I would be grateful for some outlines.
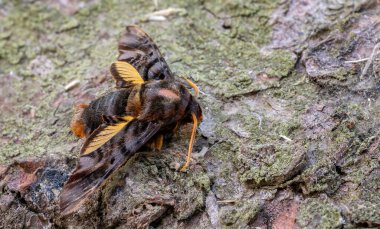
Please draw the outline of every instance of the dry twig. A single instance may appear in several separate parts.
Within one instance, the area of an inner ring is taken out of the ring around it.
[[[377,43],[374,47],[370,56],[359,78],[362,79],[367,72],[370,66],[374,60],[376,53],[377,49],[380,47],[380,43]]]

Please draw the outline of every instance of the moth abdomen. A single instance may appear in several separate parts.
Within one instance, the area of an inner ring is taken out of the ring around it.
[[[88,106],[87,104],[79,104],[75,106],[74,111],[74,115],[71,121],[70,126],[71,130],[73,133],[75,135],[80,138],[82,138],[86,136],[86,124],[83,118],[82,118],[84,111]]]
[[[91,102],[90,104],[78,111],[81,114],[74,115],[72,123],[74,123],[77,128],[73,128],[72,124],[72,130],[75,135],[82,137],[89,135],[104,122],[103,116],[123,116],[127,114],[126,107],[128,102],[128,98],[130,94],[132,89],[128,88],[113,92],[112,92]]]

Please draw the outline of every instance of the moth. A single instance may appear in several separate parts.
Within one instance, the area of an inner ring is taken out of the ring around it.
[[[185,171],[189,165],[193,144],[198,123],[203,119],[202,110],[196,99],[199,91],[196,85],[187,79],[186,81],[195,91],[195,95],[191,94],[184,83],[175,78],[155,43],[145,32],[136,26],[127,26],[119,41],[118,46],[119,55],[117,61],[111,65],[110,71],[116,83],[117,90],[95,100],[88,104],[81,104],[76,107],[71,124],[71,131],[80,138],[87,138],[80,152],[80,157],[76,167],[66,183],[60,196],[60,207],[62,216],[73,212],[84,202],[86,198],[103,184],[107,178],[123,165],[139,150],[143,147],[147,147],[160,150],[163,144],[165,136],[175,132],[182,124],[193,123],[186,163],[180,170]]]

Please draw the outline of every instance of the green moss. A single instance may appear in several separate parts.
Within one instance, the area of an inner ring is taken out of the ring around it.
[[[247,226],[248,223],[253,220],[260,209],[260,203],[254,200],[249,200],[245,202],[240,202],[233,206],[230,206],[222,207],[220,211],[220,217],[223,228],[238,228],[242,227]]]
[[[220,142],[222,143],[218,143],[211,148],[210,150],[210,154],[211,154],[218,159],[222,160],[223,161],[231,161],[232,158],[234,158],[237,146],[237,145],[230,142]]]
[[[331,74],[332,77],[340,81],[346,80],[349,77],[353,76],[354,74],[355,73],[353,69],[340,68],[338,69]]]
[[[0,57],[7,61],[5,62],[0,62],[0,66],[6,69],[11,65],[18,64],[25,58],[32,58],[39,53],[38,43],[43,42],[38,40],[41,35],[50,32],[54,32],[55,23],[59,23],[63,18],[55,9],[50,9],[43,4],[37,3],[28,5],[18,4],[13,10],[12,6],[8,16],[6,17],[3,24],[4,26],[2,30],[7,34],[5,41],[6,42],[0,43]]]
[[[358,19],[360,15],[359,13],[352,12],[354,13],[351,14],[339,21],[338,22],[335,27],[341,32],[345,32],[347,29],[347,25],[348,27],[351,23],[352,22]]]
[[[229,44],[230,48],[226,50],[218,50],[221,60],[226,59],[225,61],[231,62],[232,66],[227,68],[223,71],[212,70],[206,75],[197,78],[197,80],[201,81],[213,87],[215,93],[228,97],[247,94],[273,87],[278,87],[279,85],[278,79],[280,79],[288,75],[295,63],[295,59],[292,53],[288,51],[274,51],[270,53],[260,53],[257,47],[255,46],[243,43],[234,43]],[[240,52],[241,54],[238,60],[248,60],[241,62],[237,62],[236,59],[229,59],[229,57],[238,56]]]
[[[303,152],[289,145],[284,144],[279,146],[269,145],[257,145],[245,150],[246,152],[238,156],[236,164],[244,167],[240,175],[240,180],[243,182],[248,183],[254,187],[259,187],[265,185],[274,186],[282,183],[293,176],[303,161]]]
[[[296,57],[294,53],[287,51],[289,50],[274,50],[272,53],[263,55],[260,61],[260,62],[264,65],[260,66],[260,69],[264,69],[263,71],[272,76],[280,78],[280,79],[288,75],[290,71],[294,66],[296,61]]]
[[[58,31],[61,32],[67,31],[73,29],[77,28],[79,26],[79,22],[78,20],[74,18],[72,18],[68,19],[65,23],[61,25]]]
[[[165,204],[165,200],[171,202],[175,200],[174,212],[175,216],[178,220],[184,220],[188,218],[198,211],[204,208],[205,202],[205,193],[209,191],[210,187],[210,181],[207,175],[197,166],[191,167],[189,173],[182,173],[168,167],[167,162],[173,160],[173,153],[170,149],[159,154],[147,156],[147,152],[142,152],[127,162],[125,166],[116,173],[114,173],[102,190],[103,195],[103,203],[111,214],[124,214],[132,212],[139,207],[162,200]],[[147,214],[159,206],[150,206],[141,214]],[[161,205],[166,207],[166,204]]]
[[[205,174],[204,174],[200,176],[196,176],[194,179],[195,184],[203,189],[207,192],[210,191],[210,178]]]
[[[287,120],[284,122],[274,124],[272,128],[274,129],[274,133],[278,135],[284,135],[291,138],[298,133],[297,130],[299,130],[301,127],[300,120],[295,118],[291,118],[293,119]]]
[[[343,222],[343,218],[341,217],[339,209],[327,200],[319,198],[309,198],[302,202],[301,207],[300,205],[299,211],[296,218],[298,224],[303,228],[340,228]]]
[[[354,224],[365,225],[373,226],[379,224],[380,214],[380,205],[379,201],[375,202],[369,201],[358,201],[360,202],[355,202],[350,205],[351,213],[351,220]]]
[[[313,193],[324,192],[328,194],[333,194],[339,187],[342,182],[339,178],[339,176],[335,169],[334,165],[326,159],[325,160],[321,159],[318,163],[304,171],[301,176],[304,182],[304,193],[307,194]]]
[[[192,8],[188,4],[188,14],[187,18],[179,19],[174,22],[178,25],[173,32],[187,39],[182,39],[171,45],[177,51],[174,55],[176,60],[179,56],[185,65],[192,67],[183,69],[193,70],[191,74],[194,79],[208,85],[213,93],[227,97],[245,94],[269,88],[279,86],[277,79],[286,76],[295,63],[292,53],[288,51],[275,51],[267,53],[261,53],[259,50],[261,45],[270,40],[271,29],[266,20],[277,4],[276,1],[253,3],[225,1],[220,1],[221,5],[205,3],[204,6],[207,10],[203,10],[197,7]],[[218,16],[229,18],[232,22],[232,29],[226,29],[208,26],[212,24],[218,25]],[[255,77],[261,72],[265,72],[275,78],[271,80],[256,80]],[[196,18],[205,18],[205,20],[195,20]],[[235,39],[237,35],[240,39]],[[177,47],[187,47],[186,49]],[[250,39],[248,43],[246,39]]]
[[[376,167],[375,163],[367,167],[372,168],[371,172],[367,172],[365,176],[361,181],[361,189],[360,198],[367,201],[380,204],[380,191],[379,193],[380,187],[380,178],[378,170],[375,169],[378,168],[378,162]]]
[[[366,157],[359,161],[356,159],[354,162],[355,164],[348,167],[344,167],[345,171],[349,172],[346,179],[351,181],[357,184],[360,184],[368,175],[371,170],[378,168],[378,162],[372,158]],[[352,162],[352,158],[348,159]]]

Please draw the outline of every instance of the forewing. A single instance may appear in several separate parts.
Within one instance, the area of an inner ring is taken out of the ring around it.
[[[133,120],[114,136],[111,140],[94,151],[88,154],[83,155],[80,157],[76,167],[66,183],[60,196],[60,207],[62,215],[66,215],[71,213],[78,209],[85,200],[91,194],[105,182],[109,176],[122,166],[145,144],[159,131],[162,126],[160,123],[146,122],[142,122],[137,120]]]
[[[150,80],[174,80],[174,77],[164,58],[163,57],[154,41],[142,30],[136,26],[127,26],[125,31],[122,35],[119,41],[118,45],[119,55],[118,60],[127,62],[136,68],[145,81]]]

